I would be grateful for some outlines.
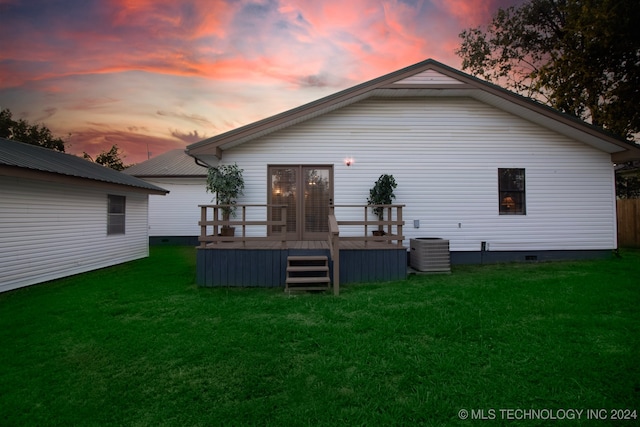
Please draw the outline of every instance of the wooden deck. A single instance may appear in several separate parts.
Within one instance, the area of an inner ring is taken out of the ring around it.
[[[285,241],[283,247],[283,242],[273,241],[224,242],[214,243],[208,243],[204,249],[224,249],[228,250],[232,249],[241,250],[329,250],[329,246],[328,241]],[[391,249],[395,250],[402,249],[407,250],[407,248],[385,242],[367,241],[369,242],[359,241],[346,241],[342,240],[339,242],[340,250],[387,250]]]
[[[246,242],[227,242],[211,243],[197,249],[197,282],[200,286],[213,287],[225,286],[236,287],[284,287],[286,279],[287,256],[324,255],[329,257],[332,278],[334,262],[331,258],[328,241],[288,241],[284,243],[277,241],[248,241]],[[398,280],[407,278],[407,248],[386,242],[340,241],[340,259],[339,278],[341,284]]]
[[[334,294],[339,294],[340,284],[360,282],[388,281],[407,278],[407,248],[403,246],[403,234],[402,205],[329,205],[327,240],[303,241],[287,241],[287,213],[285,205],[234,205],[241,210],[240,220],[220,219],[220,213],[230,206],[216,205],[200,205],[201,211],[199,246],[197,253],[197,283],[201,286],[248,286],[275,287],[285,286],[286,280],[288,257],[321,257],[328,259]],[[369,220],[368,211],[373,207],[383,208],[386,213],[384,219]],[[336,216],[335,210],[351,211],[350,219],[340,221]],[[265,220],[249,220],[248,210],[262,212]],[[281,209],[280,220],[275,220],[264,214],[270,210]],[[223,236],[222,230],[227,226],[236,228],[233,237]],[[248,232],[250,227],[255,234],[255,227],[265,229],[262,237]],[[340,226],[347,227],[351,230],[349,235],[340,235]],[[373,236],[373,230],[385,231],[383,236]],[[362,219],[357,219],[358,213],[354,218],[354,212],[360,212]],[[360,232],[353,232],[359,228]]]

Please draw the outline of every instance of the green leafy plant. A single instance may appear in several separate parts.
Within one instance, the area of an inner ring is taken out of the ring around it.
[[[231,215],[235,216],[236,202],[236,198],[243,194],[244,185],[243,170],[238,167],[236,163],[232,165],[223,165],[213,168],[209,168],[206,185],[207,191],[216,195],[216,203],[222,206],[223,220],[229,220]]]
[[[393,199],[395,199],[394,189],[397,187],[397,183],[392,175],[382,174],[378,179],[370,190],[370,194],[367,201],[368,205],[372,205],[371,208],[372,212],[378,217],[381,222],[384,218],[384,207],[374,205],[388,205],[392,203]],[[382,225],[379,225],[379,230],[382,230]]]

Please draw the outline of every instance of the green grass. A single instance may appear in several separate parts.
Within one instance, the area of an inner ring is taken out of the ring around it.
[[[412,276],[401,282],[344,286],[339,298],[328,294],[285,295],[281,289],[212,289],[195,287],[195,249],[178,247],[153,247],[150,258],[0,295],[0,425],[273,425],[545,425],[621,425],[613,420],[589,422],[583,412],[581,421],[512,421],[501,419],[500,409],[640,409],[640,251],[624,251],[620,257],[597,261],[455,267],[451,275]],[[494,422],[458,418],[459,409],[497,411]]]

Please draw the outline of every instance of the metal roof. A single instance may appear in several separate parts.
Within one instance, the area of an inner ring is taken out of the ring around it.
[[[207,168],[196,164],[195,159],[187,155],[184,149],[175,149],[135,165],[129,167],[123,171],[126,174],[138,177],[205,177],[207,174]]]
[[[70,177],[81,178],[101,182],[143,189],[150,192],[165,194],[169,191],[148,183],[142,180],[76,156],[33,145],[11,140],[0,138],[0,166],[15,167],[40,172],[45,172]]]

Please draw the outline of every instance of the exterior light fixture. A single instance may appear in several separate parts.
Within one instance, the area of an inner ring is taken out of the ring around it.
[[[354,162],[353,158],[351,158],[349,157],[344,160],[345,165],[347,166],[351,166]]]

